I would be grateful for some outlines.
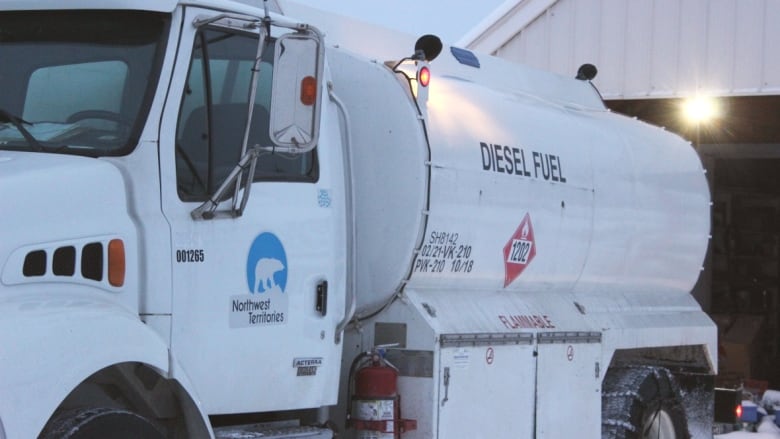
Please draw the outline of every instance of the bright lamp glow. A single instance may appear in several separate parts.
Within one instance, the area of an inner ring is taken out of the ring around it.
[[[696,123],[704,123],[712,120],[720,116],[720,108],[716,99],[709,97],[697,96],[686,100],[683,104],[683,109],[685,117],[690,121]]]
[[[426,88],[429,85],[431,77],[429,68],[427,67],[422,67],[419,72],[418,77],[419,84]]]

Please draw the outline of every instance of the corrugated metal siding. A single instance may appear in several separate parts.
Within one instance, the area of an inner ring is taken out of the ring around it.
[[[516,10],[531,10],[534,3],[553,4],[514,31],[498,27],[518,24],[517,20],[503,19],[475,38],[470,47],[476,50],[491,52],[502,57],[566,75],[574,76],[581,63],[590,62],[598,66],[599,74],[595,81],[605,98],[631,98],[685,96],[697,93],[728,95],[780,94],[780,58],[774,50],[780,40],[780,0],[557,0],[522,0]],[[499,40],[494,35],[513,35]]]

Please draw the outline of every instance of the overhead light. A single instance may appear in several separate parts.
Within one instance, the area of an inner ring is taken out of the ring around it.
[[[721,115],[721,109],[718,101],[714,97],[700,96],[689,98],[683,102],[683,112],[686,119],[693,123],[705,123],[717,118]]]

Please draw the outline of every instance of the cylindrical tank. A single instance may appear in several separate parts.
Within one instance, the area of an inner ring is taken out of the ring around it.
[[[357,262],[357,283],[358,309],[371,307],[387,300],[399,286],[400,281],[408,275],[416,244],[419,240],[425,223],[423,212],[427,209],[428,153],[425,136],[414,105],[402,85],[384,65],[338,49],[329,49],[328,54],[329,68],[332,74],[334,93],[345,103],[348,110],[353,167],[352,184],[355,193]]]
[[[417,119],[417,110],[397,78],[383,65],[334,49],[329,60],[336,92],[349,104],[352,128],[356,190],[359,306],[368,307],[384,301],[410,272],[410,287],[449,290],[603,293],[689,292],[699,275],[709,236],[709,190],[699,158],[689,143],[663,130],[607,111],[589,82],[552,75],[487,56],[477,56],[479,67],[458,62],[449,46],[430,65],[432,74],[425,129]]]
[[[415,287],[501,289],[529,291],[610,292],[689,292],[699,275],[709,237],[709,190],[701,163],[690,144],[664,130],[607,111],[589,83],[536,71],[489,57],[480,57],[481,68],[462,66],[447,52],[432,64],[433,77],[428,105],[431,148],[430,212],[424,244],[431,244],[430,255],[424,250],[415,263]],[[423,258],[440,272],[430,273]]]

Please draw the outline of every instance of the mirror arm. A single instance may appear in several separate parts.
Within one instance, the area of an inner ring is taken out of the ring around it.
[[[221,20],[225,19],[229,19],[247,22],[247,24],[243,26],[248,29],[252,29],[257,27],[262,20],[258,18],[252,17],[228,14],[220,14],[215,16],[206,18],[197,18],[193,21],[193,25],[197,28],[209,25]]]
[[[246,153],[249,136],[257,91],[257,87],[259,80],[259,76],[262,54],[268,35],[263,28],[259,39],[256,56],[254,65],[252,69],[251,77],[250,81],[251,85],[249,92],[248,103],[247,120],[245,126],[241,152],[242,156]]]
[[[251,188],[251,181],[247,181],[240,206],[233,205],[231,210],[225,215],[217,215],[224,212],[216,211],[221,199],[235,181],[237,189],[240,187],[241,177],[247,165],[249,165],[250,175],[253,175],[258,157],[263,148],[259,147],[254,147],[243,156],[214,194],[205,202],[191,212],[191,217],[196,220],[210,220],[220,216],[225,216],[233,218],[240,217],[243,213]]]
[[[258,43],[255,61],[251,74],[249,95],[248,100],[247,116],[241,148],[241,158],[246,154],[250,133],[256,97],[262,54],[264,47],[269,35],[264,28],[261,28]],[[240,184],[236,184],[233,200],[233,208],[235,211],[238,200],[240,188]],[[249,175],[254,176],[254,161],[252,167],[252,171]],[[246,192],[242,201],[243,206],[246,202]],[[243,171],[239,177],[239,182],[243,177]],[[239,210],[243,211],[243,208]]]
[[[224,13],[212,17],[202,18],[197,18],[193,21],[193,25],[197,28],[209,25],[224,19],[229,19],[247,22],[245,26],[248,29],[253,29],[258,27],[261,23],[265,23],[267,30],[272,25],[300,32],[310,32],[315,34],[321,42],[323,38],[323,33],[317,28],[311,25],[303,23],[288,21],[281,19],[271,19],[269,14],[264,17],[243,16],[232,14],[224,14]]]
[[[237,216],[241,216],[244,211],[249,198],[255,173],[256,164],[259,157],[260,150],[259,146],[252,149],[253,153],[253,157],[250,163],[250,167],[243,195],[240,205],[237,210],[235,204],[233,209]]]

